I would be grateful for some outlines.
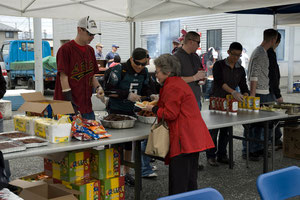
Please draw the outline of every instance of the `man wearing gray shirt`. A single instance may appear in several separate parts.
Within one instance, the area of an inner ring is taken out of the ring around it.
[[[269,93],[269,60],[268,56],[267,51],[270,47],[273,47],[276,42],[278,33],[275,29],[266,29],[263,34],[263,40],[261,45],[256,48],[251,55],[248,67],[248,77],[250,84],[250,96],[256,97],[260,97],[260,103],[272,101],[272,97]],[[259,161],[259,156],[263,154],[263,145],[260,143],[250,141],[249,145],[249,149],[250,155],[249,153],[250,160],[255,161]],[[250,127],[249,134],[249,138],[252,138],[260,140],[260,138],[263,138],[263,128],[257,124]],[[243,158],[246,158],[246,143],[247,142],[243,141]]]

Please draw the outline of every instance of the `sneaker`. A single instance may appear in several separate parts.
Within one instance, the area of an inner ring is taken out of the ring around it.
[[[208,158],[207,161],[210,166],[218,167],[219,165],[216,161],[216,159],[214,158]]]
[[[142,176],[142,178],[156,178],[158,175],[154,172],[145,176]]]
[[[259,155],[257,155],[253,153],[249,153],[249,160],[252,161],[259,161],[260,159],[259,160]],[[245,159],[246,159],[246,154],[242,154],[242,158]]]
[[[225,164],[229,164],[229,158],[226,156],[222,157],[218,157],[217,159],[217,162]]]
[[[135,179],[128,173],[126,173],[125,176],[125,184],[126,184],[131,187],[133,187],[135,184]]]
[[[157,171],[158,170],[157,166],[152,166],[152,171]]]

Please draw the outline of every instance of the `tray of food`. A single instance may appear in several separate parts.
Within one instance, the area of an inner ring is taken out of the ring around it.
[[[15,138],[27,137],[31,135],[21,132],[17,131],[13,131],[11,132],[6,132],[0,133],[0,136],[5,137],[10,139]]]
[[[102,117],[99,118],[102,124],[105,128],[113,128],[117,129],[130,128],[134,127],[134,126],[136,119],[137,118],[128,115],[114,114],[109,114],[109,115]]]
[[[15,138],[14,138],[10,140],[21,142],[28,148],[35,147],[43,146],[48,145],[48,141],[42,138],[35,136],[27,136],[29,137]]]
[[[11,140],[8,140],[4,141],[0,141],[0,149],[2,152],[3,153],[9,153],[13,152],[22,151],[26,150],[26,146],[23,143]]]
[[[145,101],[141,102],[137,101],[134,105],[139,108],[143,109],[146,108],[147,105],[151,105],[155,106],[156,105],[158,101],[156,100],[154,100],[150,102],[149,101]]]
[[[263,103],[263,105],[271,108],[271,109],[275,108],[276,109],[281,109],[287,111],[284,113],[291,115],[295,114],[299,114],[300,112],[300,104],[294,103],[283,102],[281,103],[276,102],[272,102],[270,103]]]
[[[265,111],[272,112],[276,112],[285,114],[287,110],[286,109],[276,108],[272,106],[262,106],[261,105],[260,110]]]
[[[153,124],[155,122],[156,116],[153,112],[149,111],[141,110],[143,111],[138,112],[137,115],[138,120],[141,122],[149,124]]]

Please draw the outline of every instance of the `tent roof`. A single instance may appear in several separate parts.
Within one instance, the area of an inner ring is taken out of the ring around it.
[[[108,21],[143,21],[161,19],[166,19],[191,16],[210,14],[227,12],[239,10],[257,8],[287,4],[299,3],[299,0],[246,0],[0,0],[0,11],[1,15],[32,17],[71,19],[78,19],[88,15],[97,20]]]

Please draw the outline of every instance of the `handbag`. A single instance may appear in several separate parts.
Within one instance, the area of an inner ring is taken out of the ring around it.
[[[161,158],[165,158],[169,151],[170,142],[169,137],[169,129],[167,124],[165,120],[164,121],[164,116],[163,114],[162,120],[157,124],[155,124],[157,117],[156,119],[151,127],[151,131],[148,137],[148,140],[145,152],[146,155],[153,156]]]

